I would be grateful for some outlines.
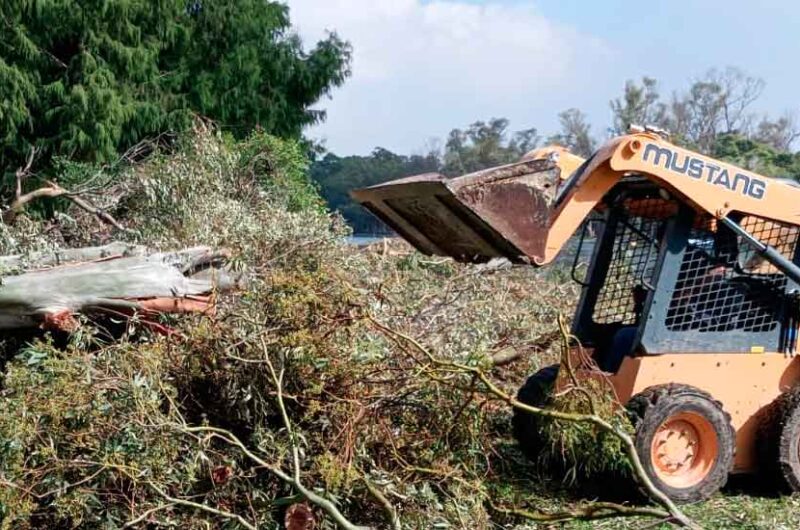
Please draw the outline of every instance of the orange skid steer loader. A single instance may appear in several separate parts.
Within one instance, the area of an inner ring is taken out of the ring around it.
[[[353,197],[423,253],[450,256],[462,262],[485,262],[498,257],[538,267],[551,263],[570,239],[578,245],[572,278],[583,286],[571,331],[591,353],[592,363],[579,369],[588,377],[604,371],[620,402],[627,407],[636,429],[635,445],[648,474],[658,487],[677,502],[693,502],[710,496],[724,484],[730,472],[768,471],[794,492],[800,490],[800,359],[795,359],[800,321],[800,248],[800,187],[793,181],[768,178],[673,145],[655,132],[647,130],[612,139],[585,161],[557,147],[537,150],[516,163],[452,179],[436,174],[419,175],[352,192]],[[553,365],[531,376],[518,394],[521,401],[538,406],[546,404],[559,367]],[[514,433],[526,452],[535,454],[540,444],[533,415],[515,412]],[[578,274],[578,258],[591,248],[586,272]]]

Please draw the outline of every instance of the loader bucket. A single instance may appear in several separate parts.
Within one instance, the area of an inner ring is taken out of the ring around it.
[[[502,256],[516,263],[534,263],[534,258],[543,256],[555,195],[562,176],[560,167],[553,158],[523,161],[453,178],[434,173],[400,179],[352,192],[352,197],[424,254],[449,256],[461,262],[482,263]]]

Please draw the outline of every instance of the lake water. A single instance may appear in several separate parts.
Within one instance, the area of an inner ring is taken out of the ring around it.
[[[347,242],[354,245],[359,246],[367,245],[372,243],[379,242],[387,238],[391,239],[397,236],[388,235],[384,236],[368,235],[354,235],[347,238]]]

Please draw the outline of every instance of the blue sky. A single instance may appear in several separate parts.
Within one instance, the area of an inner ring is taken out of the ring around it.
[[[788,0],[736,1],[710,0],[689,1],[685,0],[638,2],[626,0],[608,0],[601,2],[573,0],[542,0],[535,3],[545,16],[599,37],[621,53],[630,76],[645,71],[657,77],[674,79],[680,85],[684,76],[693,76],[709,67],[730,65],[737,66],[767,81],[768,91],[765,98],[778,105],[796,105],[800,75],[796,66],[800,57],[800,2]]]
[[[509,117],[514,129],[537,127],[544,136],[556,130],[558,112],[574,106],[588,113],[597,136],[603,136],[610,119],[609,100],[619,95],[626,80],[646,75],[657,78],[666,97],[713,67],[735,66],[766,81],[766,89],[753,110],[773,115],[799,111],[800,2],[786,0],[738,1],[706,0],[641,1],[617,0],[288,0],[298,32],[310,44],[327,30],[335,30],[354,44],[353,77],[318,106],[328,109],[328,122],[307,131],[310,136],[324,140],[330,149],[340,154],[365,154],[378,145],[402,153],[420,152],[443,138],[450,129],[495,116]]]

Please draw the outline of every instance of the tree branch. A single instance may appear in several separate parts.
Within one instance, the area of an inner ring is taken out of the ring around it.
[[[112,216],[83,198],[77,193],[69,191],[53,181],[46,181],[47,185],[27,193],[22,194],[22,183],[29,175],[35,152],[32,148],[26,166],[18,169],[16,173],[16,184],[15,197],[11,204],[2,214],[2,219],[5,224],[12,224],[29,203],[42,198],[65,198],[83,210],[97,217],[104,222],[123,232],[131,232],[133,231],[123,226]]]
[[[370,481],[368,477],[362,471],[362,478],[368,490],[382,506],[387,515],[393,530],[402,530],[402,526],[401,521],[394,507],[382,492],[378,489],[376,485]]]
[[[137,517],[125,523],[122,527],[123,530],[127,528],[131,528],[143,522],[147,519],[152,515],[160,511],[172,508],[175,505],[172,503],[168,503],[170,504],[160,505],[145,511]]]
[[[21,196],[22,192],[22,182],[29,176],[33,161],[34,161],[36,151],[35,147],[31,147],[28,157],[24,166],[18,169],[15,173],[16,182],[15,195],[17,199]]]
[[[172,497],[153,483],[148,481],[149,486],[160,495],[168,502],[172,504],[179,505],[199,510],[229,519],[234,520],[249,530],[258,530],[258,528],[237,514],[214,508],[204,504],[191,501],[184,499]]]
[[[487,393],[517,409],[539,416],[576,423],[590,423],[618,438],[622,443],[637,478],[651,499],[664,508],[675,522],[687,528],[698,529],[697,525],[682,512],[672,500],[656,487],[645,471],[635,447],[634,441],[628,433],[595,414],[573,413],[536,407],[521,402],[498,387],[481,368],[462,364],[437,358],[415,339],[401,332],[391,329],[372,317],[368,316],[370,322],[402,348],[404,343],[411,345],[415,350],[427,358],[432,365],[451,370],[456,369],[465,374],[475,375],[485,386]],[[569,341],[569,337],[564,337],[564,341]]]
[[[250,450],[241,440],[228,430],[206,426],[191,427],[186,425],[180,427],[181,431],[189,434],[200,433],[207,433],[212,437],[239,448],[245,456],[260,467],[267,469],[281,480],[291,485],[303,499],[315,505],[328,515],[342,530],[372,530],[371,527],[360,526],[352,523],[342,514],[333,502],[315,493],[304,486],[301,480],[301,468],[299,450],[291,423],[289,419],[283,396],[282,384],[283,380],[283,370],[277,372],[267,352],[267,347],[262,338],[261,343],[265,362],[276,386],[277,402],[285,428],[290,439],[293,467],[291,475],[287,473],[277,465],[269,463]]]
[[[280,479],[294,487],[302,497],[318,507],[331,517],[339,527],[345,530],[372,530],[371,527],[359,526],[350,522],[346,518],[331,501],[312,492],[278,466],[267,462],[254,453],[237,437],[229,431],[220,428],[204,426],[193,427],[183,426],[179,429],[187,434],[200,433],[205,433],[228,444],[239,448],[244,455],[259,466],[268,470]]]
[[[599,502],[569,510],[550,512],[531,511],[517,508],[504,508],[490,502],[491,509],[499,513],[518,517],[532,521],[553,523],[574,520],[582,520],[587,521],[620,517],[633,517],[644,516],[662,519],[670,519],[670,514],[665,511],[653,508],[643,507],[631,507],[615,503]]]

